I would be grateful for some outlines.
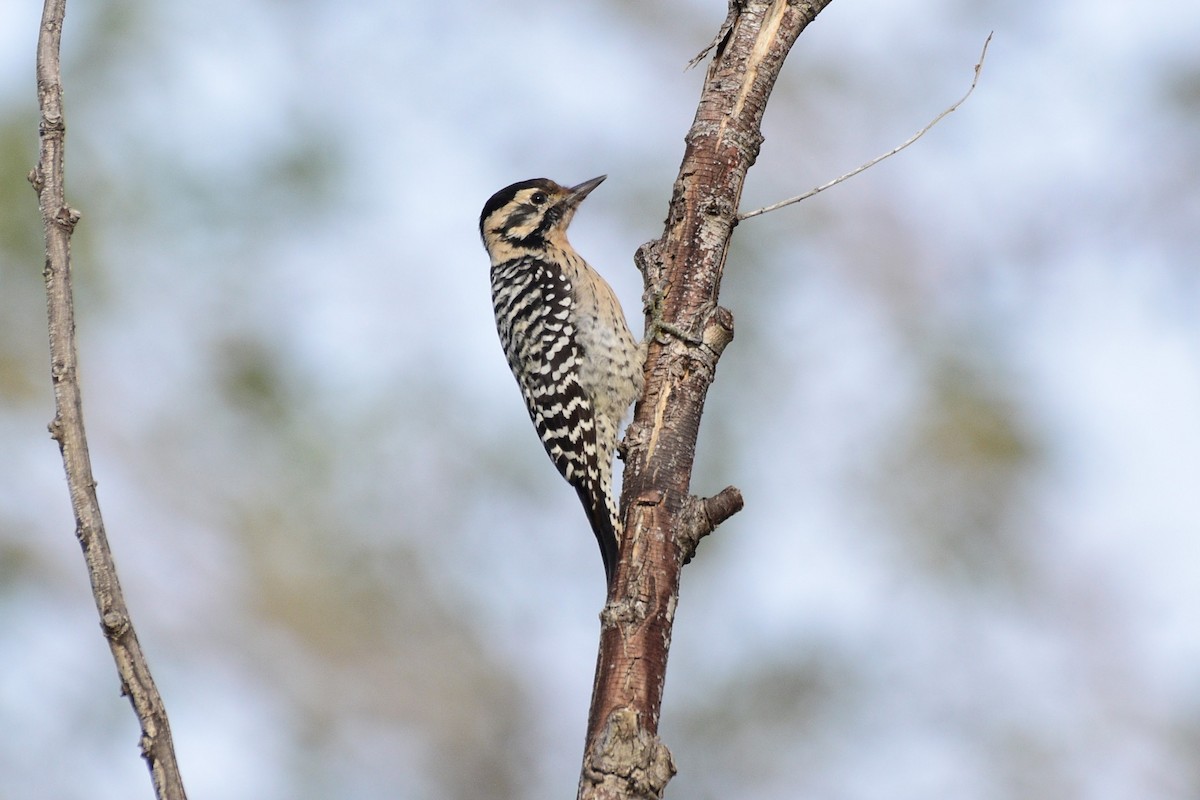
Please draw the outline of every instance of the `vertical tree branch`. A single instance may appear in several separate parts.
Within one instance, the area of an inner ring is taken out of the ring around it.
[[[636,257],[646,281],[648,346],[645,389],[628,432],[622,501],[625,523],[623,549],[610,597],[601,617],[601,640],[579,792],[580,799],[659,798],[675,769],[670,754],[657,737],[662,695],[682,567],[703,535],[741,508],[741,495],[732,487],[707,500],[688,494],[700,418],[720,354],[733,336],[732,314],[717,305],[719,288],[746,173],[756,159],[762,140],[760,126],[766,103],[785,58],[798,35],[831,0],[730,0],[729,15],[718,37],[671,200],[663,238],[641,246]]]
[[[66,0],[46,0],[38,39],[36,72],[40,111],[40,157],[29,177],[38,195],[44,225],[46,254],[44,277],[46,282],[51,368],[56,414],[49,427],[52,436],[59,444],[76,521],[76,535],[82,547],[102,628],[117,666],[123,693],[129,697],[142,728],[141,747],[159,800],[187,800],[175,756],[166,711],[140,647],[123,596],[102,521],[85,436],[78,372],[70,261],[70,238],[80,213],[66,205],[64,183],[65,130],[59,53]]]

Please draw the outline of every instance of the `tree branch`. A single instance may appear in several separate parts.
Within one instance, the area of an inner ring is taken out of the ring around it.
[[[38,196],[44,225],[46,254],[44,277],[46,282],[51,368],[56,414],[48,429],[59,444],[76,521],[76,535],[82,547],[101,624],[116,663],[123,693],[129,697],[141,726],[141,751],[147,761],[158,800],[186,800],[173,748],[166,711],[140,647],[123,596],[101,518],[86,440],[79,383],[70,264],[70,237],[81,215],[66,204],[64,185],[65,120],[63,115],[60,61],[59,54],[66,0],[45,0],[37,49],[37,87],[41,114],[39,162],[29,176]]]
[[[733,316],[716,301],[746,173],[757,157],[762,140],[761,119],[776,78],[794,41],[830,0],[732,0],[729,14],[713,44],[714,51],[672,196],[663,237],[640,247],[636,260],[645,277],[647,316],[646,386],[628,433],[622,500],[625,525],[621,556],[608,602],[601,616],[601,639],[579,793],[580,799],[659,798],[675,769],[670,754],[657,735],[665,673],[682,566],[701,537],[741,507],[741,495],[732,486],[707,501],[690,496],[689,489],[700,419],[719,356],[733,336]]]
[[[984,43],[979,59],[974,67],[974,76],[968,89],[962,97],[944,110],[919,131],[899,145],[844,174],[803,194],[749,212],[738,214],[739,221],[747,219],[779,209],[800,202],[843,182],[857,175],[909,147],[950,114],[956,110],[971,96],[977,85],[986,55],[993,33],[989,33]]]

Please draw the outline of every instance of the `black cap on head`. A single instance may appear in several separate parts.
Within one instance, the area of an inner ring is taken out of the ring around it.
[[[510,202],[518,192],[524,189],[537,187],[549,191],[557,189],[558,185],[549,179],[541,178],[536,178],[514,183],[496,192],[485,204],[482,210],[479,222],[481,236],[484,236],[484,225],[487,218],[495,211]]]

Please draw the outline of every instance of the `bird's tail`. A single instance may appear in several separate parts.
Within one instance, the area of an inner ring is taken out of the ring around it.
[[[619,542],[618,533],[620,526],[615,505],[607,492],[597,490],[591,491],[585,486],[579,486],[577,491],[600,548],[605,572],[607,585],[611,587],[619,558]]]

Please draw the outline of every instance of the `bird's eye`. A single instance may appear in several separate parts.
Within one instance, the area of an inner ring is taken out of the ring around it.
[[[546,194],[542,191],[538,191],[531,195],[531,202],[536,205],[541,205],[545,203],[548,199]]]

